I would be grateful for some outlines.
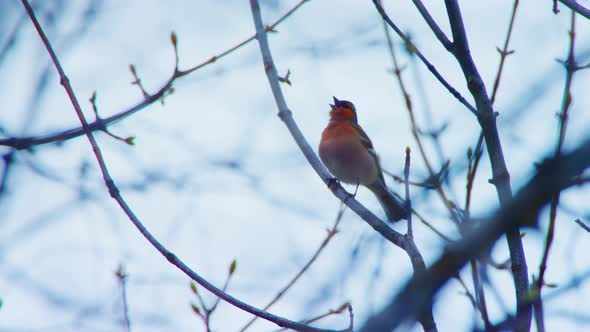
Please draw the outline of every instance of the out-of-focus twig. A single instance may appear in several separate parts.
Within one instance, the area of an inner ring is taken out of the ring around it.
[[[337,233],[338,229],[337,228],[342,218],[345,211],[346,206],[342,205],[337,215],[334,225],[329,229],[327,229],[327,234],[323,241],[315,252],[309,260],[301,269],[277,294],[262,310],[267,310],[278,301],[282,298],[282,297],[299,279],[309,268],[317,259],[323,250]],[[239,331],[242,332],[247,329],[256,321],[258,317],[256,316],[246,323],[246,325]],[[310,323],[315,320],[307,321],[306,324]]]
[[[144,99],[135,105],[126,110],[121,111],[111,116],[96,120],[88,124],[88,130],[92,131],[101,130],[108,126],[124,119],[132,115],[164,97],[170,90],[177,79],[188,75],[204,67],[214,63],[238,50],[255,39],[255,34],[245,40],[197,65],[185,70],[178,69],[178,53],[175,45],[175,52],[176,60],[175,67],[171,75],[163,85],[155,92],[151,94],[143,90]],[[83,127],[78,127],[46,135],[18,137],[11,137],[0,139],[0,146],[7,146],[19,150],[28,149],[34,146],[39,145],[56,142],[60,142],[84,135],[85,131]],[[309,0],[302,0],[265,29],[269,30],[273,30],[290,16]],[[132,74],[136,68],[132,67]]]
[[[101,171],[105,184],[108,189],[111,196],[118,204],[133,224],[150,244],[157,250],[172,264],[178,268],[195,281],[212,293],[227,302],[247,312],[261,317],[282,327],[287,327],[295,330],[312,332],[321,331],[334,331],[315,328],[280,317],[254,307],[233,297],[215,286],[195,272],[174,254],[161,244],[145,227],[125,201],[110,174],[100,148],[95,139],[67,77],[52,47],[27,0],[21,0],[22,3],[44,44],[59,74],[60,82],[66,91],[71,102],[82,125],[83,130],[89,141]]]

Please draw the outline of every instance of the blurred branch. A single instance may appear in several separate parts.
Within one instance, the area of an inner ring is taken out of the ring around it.
[[[538,169],[536,174],[514,197],[507,205],[498,209],[494,215],[481,223],[479,228],[470,229],[462,239],[447,247],[444,253],[432,266],[427,273],[420,275],[415,275],[384,309],[369,319],[360,331],[390,331],[395,329],[407,320],[415,318],[420,313],[431,306],[433,298],[443,285],[451,278],[472,258],[490,249],[500,237],[511,229],[516,229],[521,226],[536,226],[539,211],[548,203],[554,193],[565,189],[571,182],[571,178],[579,174],[590,166],[590,138],[587,138],[583,143],[570,153],[563,155],[559,158],[546,159]],[[523,324],[530,325],[530,317],[517,315],[521,318],[525,318]],[[524,298],[526,308],[531,304]],[[518,325],[519,330],[523,325]]]
[[[419,132],[418,126],[415,119],[414,112],[410,96],[405,86],[402,76],[402,70],[399,65],[395,52],[392,39],[390,35],[389,30],[385,21],[383,21],[383,25],[389,52],[394,68],[394,74],[396,78],[405,103],[405,106],[409,116],[413,136],[418,146],[420,154],[429,174],[429,179],[437,179],[440,177],[435,172],[425,151],[422,142]],[[437,181],[435,188],[440,197],[443,204],[448,211],[450,216],[456,224],[460,221],[455,217],[457,216],[452,210],[451,204],[442,186],[442,181]],[[404,183],[408,184],[408,179],[406,178]]]
[[[468,87],[476,103],[478,112],[477,117],[483,133],[492,169],[492,177],[490,181],[496,188],[501,207],[508,205],[512,200],[512,192],[509,173],[506,164],[500,139],[497,128],[496,118],[497,114],[493,110],[492,105],[487,93],[485,85],[472,58],[459,5],[457,0],[445,0],[445,3],[453,37],[453,54],[462,68]],[[531,312],[530,306],[521,306],[525,299],[529,286],[527,264],[518,227],[507,229],[506,236],[508,243],[511,259],[516,298],[519,310],[517,315],[524,318],[529,323],[522,326],[518,331],[528,331],[530,326]]]
[[[348,309],[349,314],[351,323],[353,321],[352,316],[352,307],[349,302],[342,304],[339,308],[335,309],[331,309],[327,312],[323,314],[317,316],[306,320],[304,322],[305,324],[309,324],[320,320],[330,316],[342,313],[345,309]],[[276,332],[285,331],[286,329],[282,328],[284,329],[277,330]],[[352,327],[354,327],[351,325],[350,331],[353,331]]]
[[[453,87],[452,87],[428,60],[419,50],[416,46],[395,24],[388,16],[385,12],[379,0],[372,0],[379,13],[382,17],[387,23],[404,41],[408,46],[412,48],[421,61],[425,64],[427,68],[435,77],[455,98],[475,115],[477,115],[477,110]]]
[[[126,110],[117,113],[111,116],[93,121],[88,124],[88,130],[92,131],[102,130],[108,126],[120,121],[159,100],[167,94],[176,80],[215,62],[220,59],[234,52],[255,39],[255,34],[230,48],[216,55],[201,63],[186,70],[180,70],[178,67],[178,55],[176,52],[176,65],[171,76],[155,93],[151,94],[144,91],[145,99]],[[0,146],[6,146],[11,147],[17,150],[29,149],[35,146],[49,143],[65,141],[85,134],[84,127],[78,127],[46,135],[15,137],[11,137],[0,139]],[[273,29],[285,20],[305,3],[310,0],[302,0],[283,15],[266,29]]]
[[[584,223],[579,219],[575,219],[574,221],[581,227],[588,232],[590,232],[590,226],[589,226]]]
[[[405,160],[404,171],[405,197],[406,207],[408,211],[412,211],[412,208],[410,196],[410,189],[409,180],[410,168],[411,158],[410,153],[411,151],[409,147],[406,147],[406,155]],[[407,236],[413,239],[412,216],[410,212],[407,219]]]
[[[212,332],[211,323],[211,319],[212,315],[215,311],[220,302],[220,298],[217,297],[213,305],[210,307],[207,306],[202,295],[197,286],[197,284],[191,281],[190,286],[192,291],[196,296],[199,304],[190,303],[194,313],[201,318],[207,332]],[[231,278],[236,270],[237,262],[235,258],[230,264],[227,276],[221,290],[226,293]]]
[[[172,264],[178,268],[195,281],[215,295],[238,308],[274,323],[282,327],[286,327],[300,331],[307,331],[311,332],[324,331],[333,331],[331,330],[318,329],[280,317],[254,307],[235,298],[216,287],[198,274],[189,267],[174,254],[164,247],[145,227],[137,217],[121,195],[114,181],[110,175],[101,151],[94,137],[73,90],[65,73],[50,43],[36,18],[34,13],[30,5],[27,0],[21,0],[21,1],[45,46],[59,74],[60,82],[64,87],[82,125],[83,130],[89,141],[101,171],[105,184],[108,189],[111,196],[118,204],[134,225],[152,246],[157,250]]]
[[[457,0],[445,0],[446,9],[452,33],[453,42],[449,45],[442,41],[444,47],[455,57],[463,72],[468,88],[476,103],[476,110],[469,109],[476,115],[484,136],[492,168],[492,178],[490,182],[495,186],[502,207],[509,204],[512,198],[512,192],[509,173],[507,169],[497,128],[496,119],[497,114],[493,110],[492,105],[487,93],[485,85],[472,58],[459,5]],[[521,304],[525,299],[529,284],[527,267],[519,229],[511,227],[506,234],[511,256],[512,267],[517,303]],[[372,0],[378,11],[391,28],[407,43],[408,39],[386,14],[378,0]],[[518,316],[527,315],[530,322],[531,311],[530,307],[518,306],[522,310]],[[432,27],[433,21],[428,19],[428,24]],[[422,7],[418,7],[423,13],[427,10]],[[528,331],[527,326],[522,329]],[[428,63],[422,60],[429,67]]]
[[[561,157],[569,116],[569,112],[572,102],[572,98],[571,87],[574,74],[579,70],[584,69],[576,63],[575,54],[575,22],[576,12],[572,10],[571,15],[571,24],[569,34],[569,48],[567,58],[563,63],[565,70],[564,92],[563,93],[561,109],[558,115],[559,131],[554,154],[555,158]],[[537,298],[534,305],[537,322],[538,332],[545,332],[542,297],[541,299],[542,289],[545,283],[544,278],[547,266],[547,263],[554,236],[557,211],[557,207],[560,199],[560,193],[558,192],[553,195],[551,200],[548,229],[546,235],[543,253],[539,269],[536,285],[537,292],[536,293]]]
[[[117,269],[115,273],[120,288],[123,313],[123,321],[125,328],[126,332],[131,332],[131,322],[129,316],[128,304],[127,295],[126,284],[128,275],[125,271],[123,264],[120,264]]]
[[[295,276],[291,280],[287,285],[280,290],[277,294],[262,310],[267,310],[279,300],[280,300],[285,293],[291,288],[316,260],[324,249],[335,235],[337,234],[338,230],[337,228],[342,218],[345,211],[345,206],[343,205],[338,212],[334,225],[329,229],[327,229],[327,234],[325,238],[313,255],[309,260]],[[242,332],[246,330],[259,318],[255,316],[239,331]],[[307,324],[315,320],[307,321],[306,324]]]
[[[333,180],[301,132],[293,118],[293,114],[287,106],[286,101],[281,89],[277,71],[273,61],[263,23],[261,18],[259,5],[257,0],[250,0],[264,67],[275,101],[279,110],[278,115],[287,127],[294,140],[312,167],[332,192],[337,197],[375,230],[392,243],[407,252],[413,267],[415,276],[426,274],[426,267],[422,257],[412,238],[401,234],[391,228],[362,205],[337,182]],[[431,310],[424,310],[420,320],[426,332],[437,331]]]

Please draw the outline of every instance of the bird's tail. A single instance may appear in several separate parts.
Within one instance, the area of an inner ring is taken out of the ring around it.
[[[398,221],[402,219],[407,219],[409,214],[408,210],[402,202],[388,190],[384,183],[380,181],[376,181],[376,182],[366,187],[371,190],[374,194],[383,208],[388,219],[392,222]]]

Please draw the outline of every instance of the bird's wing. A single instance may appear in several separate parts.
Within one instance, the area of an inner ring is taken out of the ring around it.
[[[353,125],[353,126],[357,132],[360,140],[363,145],[364,146],[369,150],[370,154],[376,156],[376,152],[374,150],[373,145],[369,137],[368,136],[361,127],[357,124]]]

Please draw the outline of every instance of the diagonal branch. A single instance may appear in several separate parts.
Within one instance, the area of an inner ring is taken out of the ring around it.
[[[568,7],[572,10],[585,17],[590,20],[590,10],[581,5],[575,0],[558,0],[562,3]],[[559,11],[556,7],[556,4],[554,11],[556,15]]]
[[[424,19],[439,41],[448,51],[451,51],[453,44],[448,38],[436,22],[432,17],[426,8],[423,4],[421,0],[413,0],[414,4]]]
[[[217,61],[233,53],[254,40],[256,35],[255,34],[226,50],[213,56],[207,60],[186,70],[180,70],[178,67],[178,58],[176,62],[176,67],[170,77],[155,93],[146,95],[144,99],[126,110],[121,111],[111,116],[96,120],[88,124],[88,129],[93,132],[103,130],[110,125],[114,124],[134,114],[152,104],[166,95],[175,81]],[[11,137],[0,139],[0,146],[7,146],[19,150],[28,149],[35,146],[45,144],[56,142],[60,142],[84,135],[85,131],[83,127],[77,127],[46,135],[41,135],[21,137]],[[267,29],[273,29],[284,21],[309,0],[301,0],[293,7],[270,25]]]
[[[272,92],[279,110],[278,115],[287,127],[294,140],[312,167],[332,192],[337,197],[346,205],[370,225],[374,229],[392,243],[401,248],[405,248],[406,242],[403,235],[391,228],[370,211],[359,202],[338,183],[334,181],[305,138],[294,120],[292,113],[287,106],[285,98],[279,85],[278,73],[275,66],[270,52],[265,29],[260,17],[260,13],[258,2],[251,0],[257,32],[257,37],[260,47],[263,59],[263,63]]]
[[[509,174],[504,157],[496,122],[496,113],[494,112],[483,81],[472,58],[459,5],[457,0],[445,0],[446,7],[453,36],[453,54],[462,68],[468,87],[475,101],[478,112],[478,120],[482,129],[492,169],[492,178],[490,182],[495,186],[501,206],[504,207],[512,201],[512,192]],[[523,321],[529,322],[521,330],[528,331],[530,326],[531,310],[530,306],[524,305],[529,286],[527,265],[519,229],[515,227],[510,229],[506,234],[511,260],[518,312],[518,316],[524,317]]]
[[[437,292],[471,259],[490,249],[500,237],[511,229],[516,229],[522,226],[536,226],[539,211],[551,200],[552,195],[572,185],[571,178],[580,174],[590,166],[590,138],[586,138],[585,142],[570,153],[557,158],[548,159],[539,167],[537,173],[518,193],[507,205],[498,209],[494,215],[481,223],[481,227],[469,230],[461,240],[449,246],[441,257],[433,264],[428,273],[414,276],[390,303],[379,313],[369,319],[359,331],[365,332],[394,330],[406,321],[416,318],[425,308],[429,308]]]
[[[416,276],[426,274],[426,266],[422,257],[412,238],[406,235],[405,236],[394,230],[368,210],[343,188],[340,184],[333,180],[301,132],[293,118],[292,112],[288,109],[285,98],[280,87],[278,73],[273,61],[265,29],[261,17],[259,4],[257,0],[250,0],[251,7],[264,67],[275,101],[279,110],[278,116],[284,123],[298,146],[312,167],[332,192],[337,197],[375,230],[392,243],[407,252]],[[425,332],[437,332],[431,308],[421,313],[420,321],[424,328]]]
[[[412,47],[419,59],[425,64],[427,68],[444,87],[462,104],[474,114],[477,115],[477,110],[453,87],[452,87],[428,60],[419,50],[412,42],[395,24],[388,16],[380,3],[380,0],[372,0],[377,10],[383,19],[404,41],[408,46]]]
[[[66,75],[50,43],[36,18],[34,13],[30,5],[27,0],[21,0],[26,10],[54,63],[60,77],[60,82],[64,87],[80,121],[85,134],[89,141],[100,168],[105,183],[111,196],[119,205],[134,225],[152,246],[157,250],[172,264],[182,271],[193,280],[220,298],[233,305],[243,310],[274,323],[282,327],[286,327],[300,331],[316,332],[320,331],[333,332],[333,330],[328,330],[315,328],[280,317],[259,309],[237,299],[216,287],[198,274],[189,267],[174,254],[164,247],[145,227],[137,217],[121,195],[114,181],[110,175],[101,151],[89,127],[78,101]]]

